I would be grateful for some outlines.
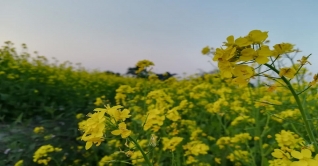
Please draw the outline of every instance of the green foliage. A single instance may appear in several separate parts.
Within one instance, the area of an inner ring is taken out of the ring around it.
[[[81,150],[77,150],[78,146],[83,145],[83,142],[77,140],[78,135],[78,130],[77,121],[75,117],[78,113],[86,114],[95,108],[94,103],[97,97],[106,96],[105,101],[110,104],[115,103],[115,99],[116,89],[122,84],[135,84],[138,80],[130,78],[126,78],[97,71],[89,71],[78,64],[74,65],[70,62],[66,62],[59,64],[56,59],[54,63],[50,63],[44,56],[40,56],[36,54],[33,56],[28,53],[25,45],[23,45],[22,53],[18,53],[11,42],[7,42],[0,50],[0,123],[2,124],[0,128],[0,165],[12,165],[19,159],[23,159],[25,165],[33,165],[32,156],[36,149],[45,144],[51,144],[57,147],[61,147],[68,157],[62,162],[73,163],[75,158],[81,158],[88,153]],[[33,133],[33,128],[37,126],[43,126],[46,132],[39,134]],[[44,137],[52,134],[54,137],[45,141]],[[84,162],[93,163],[97,160],[92,158]]]
[[[16,120],[20,115],[22,119],[30,119],[34,118],[51,119],[58,116],[65,117],[74,116],[78,113],[85,113],[94,108],[93,103],[96,98],[104,95],[108,99],[110,103],[114,103],[115,90],[122,84],[129,82],[134,82],[134,80],[96,71],[89,72],[79,65],[75,67],[69,62],[65,62],[60,64],[56,61],[55,63],[51,63],[43,56],[32,57],[29,53],[26,52],[27,48],[25,46],[21,54],[18,54],[11,42],[7,42],[5,46],[0,49],[0,108],[1,110],[0,115],[6,121]]]

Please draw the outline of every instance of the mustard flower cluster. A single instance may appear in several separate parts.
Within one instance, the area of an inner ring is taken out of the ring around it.
[[[275,135],[275,140],[277,141],[278,145],[281,149],[293,149],[301,147],[300,146],[300,142],[301,144],[304,140],[296,134],[294,132],[282,130],[280,133],[276,134]]]
[[[272,51],[267,44],[268,32],[263,32],[259,30],[251,30],[248,35],[244,37],[240,37],[235,39],[234,36],[229,36],[224,44],[225,48],[218,48],[214,51],[207,47],[203,48],[202,53],[207,54],[213,53],[213,61],[218,62],[218,66],[222,76],[225,78],[231,79],[233,83],[243,86],[247,85],[251,78],[255,77],[255,72],[253,67],[247,65],[251,63],[256,63],[260,65],[265,64],[270,61],[270,57],[277,59],[283,54],[290,53],[295,51],[292,44],[288,43],[282,43],[274,45]],[[295,68],[287,67],[285,68],[281,68],[279,75],[284,76],[289,78],[293,78],[296,72]]]
[[[88,149],[95,143],[98,147],[104,139],[104,135],[106,131],[107,122],[109,125],[110,123],[109,129],[114,129],[114,130],[110,132],[114,135],[119,135],[123,138],[127,138],[131,133],[131,130],[126,129],[126,125],[125,120],[131,116],[130,114],[129,116],[130,111],[127,109],[120,110],[123,106],[113,106],[115,107],[106,106],[106,108],[100,108],[94,109],[95,113],[90,113],[86,116],[90,117],[86,120],[79,123],[79,127],[84,133],[81,139],[86,142],[86,144],[85,148]],[[104,115],[107,113],[108,117]]]
[[[318,165],[318,154],[313,157],[311,153],[315,151],[312,145],[305,145],[304,140],[294,133],[289,131],[282,130],[281,132],[275,135],[275,138],[278,144],[279,148],[280,149],[274,149],[274,150],[271,154],[274,158],[275,159],[269,161],[269,165],[272,166],[279,166],[283,165],[288,166],[314,166]]]
[[[33,162],[34,162],[38,164],[49,165],[49,163],[52,159],[49,155],[49,153],[55,152],[59,152],[63,149],[59,148],[56,148],[51,145],[44,145],[40,147],[35,151],[35,152],[33,156]]]
[[[181,137],[172,137],[171,139],[164,137],[162,139],[163,147],[164,152],[166,150],[174,151],[176,150],[176,146],[184,139]]]
[[[142,71],[148,67],[153,66],[154,66],[154,63],[148,60],[143,60],[141,61],[137,61],[139,62],[135,65],[138,67],[138,71],[137,69],[136,74],[140,73]]]

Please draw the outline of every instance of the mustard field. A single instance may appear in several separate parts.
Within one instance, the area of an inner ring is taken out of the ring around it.
[[[269,45],[268,36],[270,32],[253,30],[243,37],[229,36],[220,48],[204,47],[201,52],[208,57],[197,58],[209,58],[218,64],[218,72],[179,78],[171,77],[162,81],[150,70],[156,67],[154,62],[147,60],[136,61],[136,75],[146,73],[147,78],[128,77],[97,71],[89,71],[79,64],[68,62],[61,63],[56,60],[48,60],[46,57],[28,53],[26,45],[22,45],[22,52],[17,52],[12,42],[6,42],[0,51],[0,165],[28,166],[32,165],[81,166],[124,166],[128,165],[145,166],[300,166],[318,166],[317,124],[318,108],[317,100],[318,96],[317,89],[318,75],[305,69],[307,65],[311,65],[310,55],[294,56],[298,51],[291,43],[281,43]]]

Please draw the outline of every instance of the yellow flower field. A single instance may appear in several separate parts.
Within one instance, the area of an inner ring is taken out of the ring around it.
[[[163,81],[159,79],[149,69],[155,67],[155,62],[144,60],[137,62],[138,73],[145,70],[151,74],[146,78],[134,78],[107,74],[99,71],[88,71],[79,65],[73,65],[69,62],[59,63],[51,63],[43,56],[33,57],[27,52],[17,53],[9,41],[0,51],[0,117],[3,124],[3,132],[0,136],[1,151],[6,152],[0,155],[0,165],[41,165],[122,166],[126,165],[149,166],[250,166],[318,166],[317,121],[318,111],[317,74],[313,74],[306,70],[306,65],[310,65],[310,56],[296,57],[290,55],[299,52],[291,43],[279,43],[270,47],[268,39],[269,32],[253,30],[243,37],[228,36],[222,48],[203,47],[202,53],[218,63],[219,71],[212,74],[196,75],[181,79],[173,77]],[[283,61],[289,61],[291,65],[285,67]]]

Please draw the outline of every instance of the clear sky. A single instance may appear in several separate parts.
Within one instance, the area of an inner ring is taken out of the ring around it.
[[[269,38],[272,44],[283,42],[291,42],[304,52],[299,53],[298,57],[312,53],[311,59],[312,65],[307,68],[314,72],[318,72],[318,0],[295,1],[279,0],[254,1],[250,0],[203,0],[199,1],[191,0],[157,0],[105,0],[101,1],[75,0],[33,1],[10,0],[1,2],[0,19],[0,42],[11,40],[18,48],[23,42],[28,45],[30,52],[37,51],[48,58],[55,57],[61,61],[68,60],[75,63],[81,63],[85,67],[89,69],[110,70],[116,72],[125,73],[128,67],[133,67],[138,60],[148,59],[155,63],[154,71],[158,73],[167,71],[180,74],[184,72],[190,74],[197,73],[201,70],[208,71],[215,69],[209,62],[211,58],[201,55],[201,49],[206,46],[219,47],[228,35],[232,35],[236,37],[245,36],[250,30],[257,29],[264,31],[269,31]]]

